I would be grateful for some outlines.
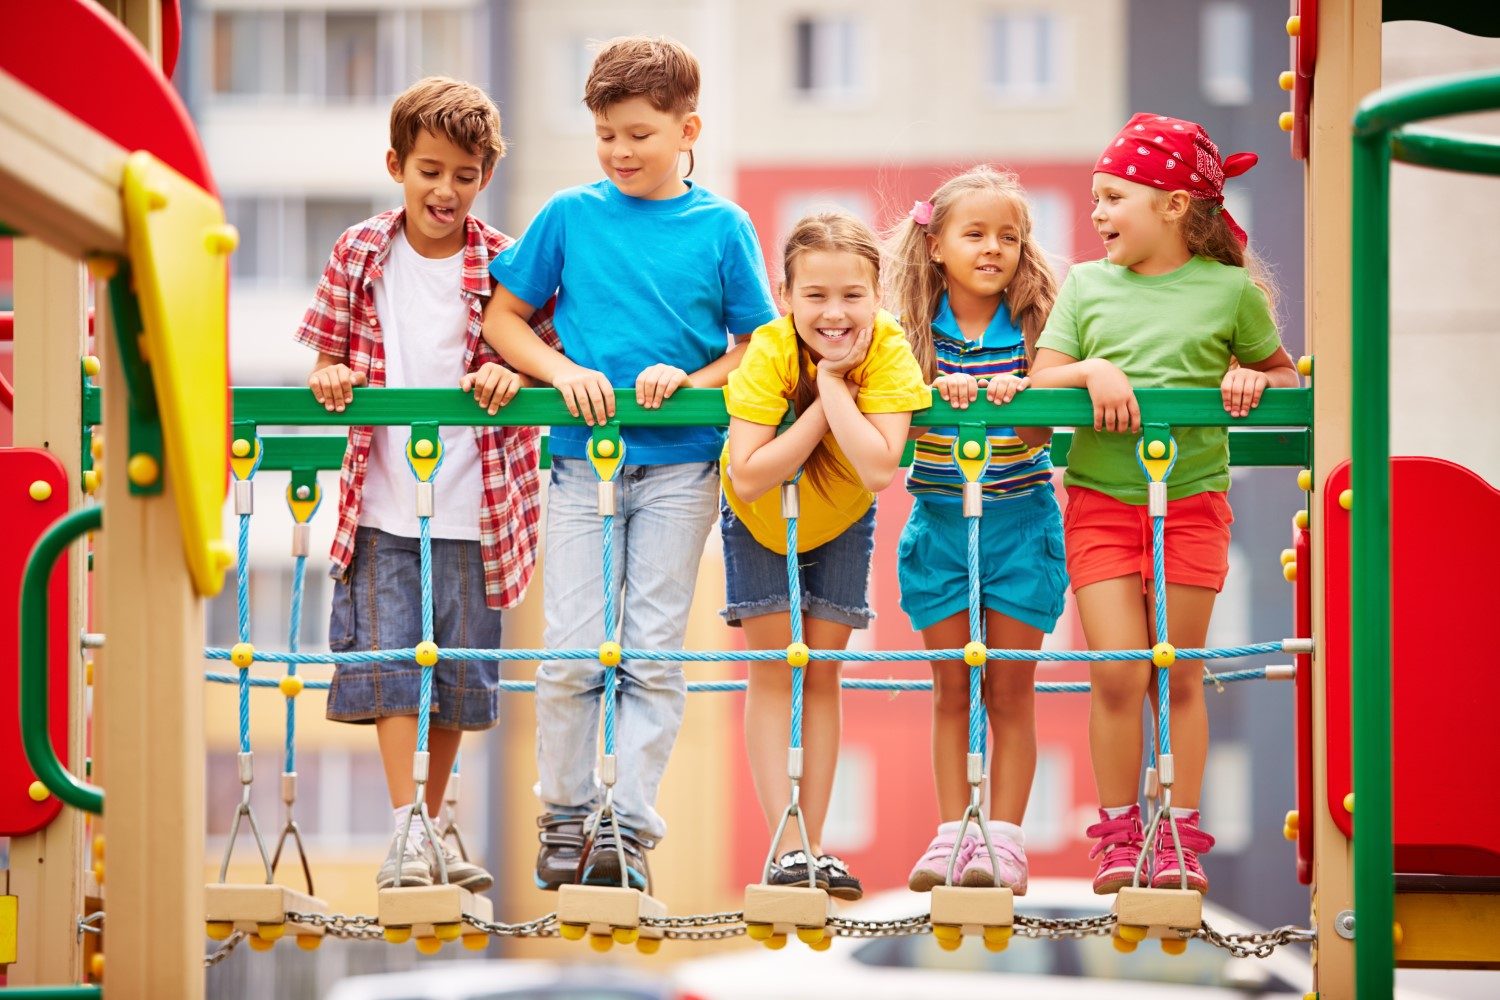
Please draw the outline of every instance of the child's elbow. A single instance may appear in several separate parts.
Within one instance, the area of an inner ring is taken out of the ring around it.
[[[860,476],[863,487],[871,493],[879,493],[888,487],[895,478],[896,468],[892,467],[888,469],[870,470],[862,470]]]
[[[769,488],[766,484],[760,482],[754,477],[737,474],[732,465],[727,476],[737,498],[746,503],[753,503],[765,494]]]

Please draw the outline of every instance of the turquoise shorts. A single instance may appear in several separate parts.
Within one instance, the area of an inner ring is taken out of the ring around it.
[[[1024,493],[986,499],[980,524],[980,587],[983,606],[1050,633],[1064,609],[1068,583],[1061,518],[1052,485],[1045,484]],[[968,528],[959,499],[933,499],[918,494],[900,540],[898,558],[901,607],[918,631],[968,609]]]

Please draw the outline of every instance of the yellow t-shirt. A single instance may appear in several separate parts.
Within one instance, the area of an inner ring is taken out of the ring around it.
[[[781,423],[797,384],[798,338],[789,314],[756,330],[738,367],[730,374],[725,392],[726,409],[731,416],[772,427]],[[902,329],[894,317],[882,310],[878,312],[867,357],[847,377],[859,387],[857,406],[862,413],[887,413],[920,410],[930,406],[931,394]],[[835,459],[848,468],[854,483],[835,480],[824,485],[827,498],[805,477],[801,480],[798,552],[808,551],[833,540],[867,512],[875,496],[858,484],[858,477],[831,433],[824,439]],[[786,523],[781,514],[780,490],[772,489],[751,504],[736,497],[730,477],[727,443],[721,458],[721,478],[727,503],[759,543],[776,552],[786,554]]]

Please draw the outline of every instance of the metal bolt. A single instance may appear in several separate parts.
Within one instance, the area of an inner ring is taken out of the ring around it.
[[[1335,928],[1338,935],[1347,940],[1355,940],[1355,913],[1351,910],[1343,910],[1336,916]]]

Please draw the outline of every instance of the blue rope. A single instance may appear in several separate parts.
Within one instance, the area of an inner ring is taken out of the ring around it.
[[[984,625],[981,603],[980,572],[979,564],[980,516],[967,517],[967,559],[969,632],[971,641],[985,642]],[[971,666],[969,672],[969,754],[983,754],[986,746],[987,718],[982,709],[983,664]]]
[[[989,648],[987,659],[1002,661],[1079,662],[1152,660],[1152,650],[1018,650]],[[751,661],[785,662],[786,650],[666,650],[622,649],[622,658],[672,662],[728,662]],[[412,648],[362,651],[310,653],[256,651],[254,661],[266,663],[326,664],[411,661],[416,651]],[[869,662],[963,661],[964,650],[956,648],[929,650],[810,650],[809,659],[813,661]],[[524,648],[490,649],[457,647],[440,650],[441,659],[484,659],[508,661],[552,660],[598,660],[598,649],[564,649]],[[1285,652],[1281,640],[1241,646],[1185,649],[1176,650],[1179,660],[1221,660]],[[230,649],[222,647],[206,647],[203,656],[209,660],[230,660]]]
[[[419,521],[420,537],[419,542],[420,562],[422,629],[423,641],[432,642],[434,634],[430,523],[430,517],[420,516]],[[417,744],[416,749],[419,753],[427,751],[430,723],[429,717],[431,702],[434,667],[421,667],[420,679]]]
[[[846,690],[904,692],[930,691],[934,684],[929,680],[843,678],[841,687]],[[690,682],[687,686],[689,693],[722,693],[745,691],[748,682],[741,680]],[[1221,673],[1203,680],[1204,685],[1213,684],[1215,679],[1222,684],[1266,679],[1266,670],[1262,667]],[[1090,682],[1037,682],[1034,689],[1039,693],[1087,693],[1090,689]],[[499,690],[510,693],[526,693],[534,691],[536,685],[532,681],[500,680]],[[205,672],[205,680],[215,683],[237,683],[239,678],[231,673]],[[252,688],[275,688],[280,685],[278,679],[253,677],[248,682]],[[331,682],[324,680],[307,680],[304,685],[307,690],[328,690]]]
[[[248,592],[249,537],[250,514],[241,514],[239,520],[236,577],[236,594],[239,642],[246,643],[250,642]],[[238,712],[239,746],[241,754],[250,752],[249,721],[249,690],[247,670],[242,669],[238,695]]]
[[[299,648],[305,573],[306,556],[298,556],[295,561],[290,609],[289,640],[289,651],[297,652]],[[284,773],[295,773],[295,733],[296,725],[295,698],[286,698],[285,713]],[[297,676],[297,663],[287,663],[287,676]]]
[[[614,590],[613,585],[614,550],[614,515],[606,514],[603,518],[604,633],[607,640],[618,641]],[[606,757],[615,754],[617,678],[617,666],[606,666],[604,686],[604,745],[603,752]],[[593,656],[599,656],[596,650]]]
[[[804,635],[801,604],[800,566],[798,556],[798,517],[788,517],[786,521],[787,553],[786,560],[789,597],[789,613],[792,641],[796,643],[804,642]],[[802,666],[792,666],[791,714],[789,746],[794,750],[802,747],[804,678]]]
[[[1164,564],[1164,514],[1152,517],[1153,581],[1155,596],[1156,637],[1158,643],[1168,642],[1168,629],[1166,587]],[[1170,669],[1153,667],[1157,674],[1158,694],[1158,739],[1162,756],[1172,754],[1170,735]]]

